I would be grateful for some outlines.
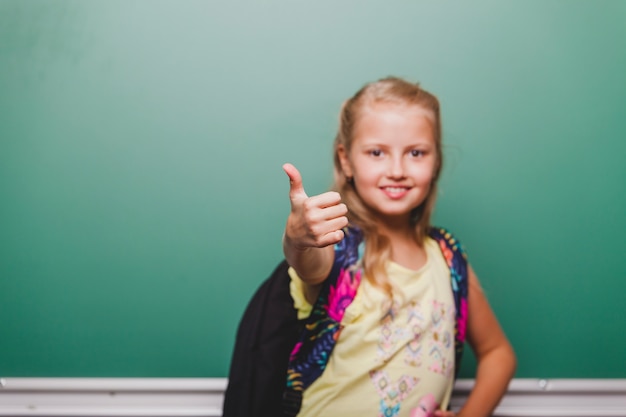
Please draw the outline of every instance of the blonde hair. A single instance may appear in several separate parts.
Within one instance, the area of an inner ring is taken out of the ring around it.
[[[334,183],[332,188],[340,193],[344,202],[348,208],[348,218],[351,224],[356,225],[362,229],[366,242],[363,266],[365,275],[373,285],[382,289],[391,296],[393,289],[386,276],[386,264],[391,256],[391,245],[388,238],[378,233],[375,220],[375,215],[363,202],[354,187],[351,179],[347,178],[343,172],[338,152],[340,146],[349,154],[353,139],[356,125],[367,107],[378,103],[417,106],[426,111],[427,117],[431,118],[436,152],[436,161],[435,170],[429,192],[422,204],[413,210],[409,226],[413,229],[414,240],[421,246],[428,233],[430,226],[430,218],[434,208],[437,191],[437,183],[442,167],[441,121],[439,101],[435,96],[414,84],[396,77],[388,77],[365,85],[352,97],[345,102],[341,108],[339,126],[334,145]]]

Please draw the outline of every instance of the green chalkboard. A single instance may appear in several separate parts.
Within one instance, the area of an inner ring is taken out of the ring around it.
[[[288,209],[288,181],[280,166],[290,161],[300,168],[309,194],[325,191],[331,180],[331,145],[341,102],[368,81],[392,74],[418,81],[442,99],[446,160],[435,222],[453,230],[463,242],[493,306],[519,355],[518,377],[601,378],[626,377],[626,304],[626,1],[588,1],[368,2],[356,1],[24,1],[0,0],[0,376],[129,377],[221,377],[227,374],[236,325],[249,297],[282,257],[280,240]],[[473,365],[470,357],[461,375],[471,377]]]

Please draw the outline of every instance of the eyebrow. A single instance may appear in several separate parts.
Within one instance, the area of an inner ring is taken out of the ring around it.
[[[374,138],[372,139],[365,138],[360,143],[359,147],[371,147],[373,146],[390,148],[388,147],[392,147],[384,141],[379,140]],[[403,148],[406,149],[417,147],[422,147],[424,146],[431,147],[435,145],[430,142],[431,141],[419,139]]]

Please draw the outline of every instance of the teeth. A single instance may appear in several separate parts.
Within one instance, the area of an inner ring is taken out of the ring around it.
[[[402,192],[406,190],[405,188],[399,187],[385,187],[384,189],[387,191],[394,193]]]

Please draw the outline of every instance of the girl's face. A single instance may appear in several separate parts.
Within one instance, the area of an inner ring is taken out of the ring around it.
[[[419,206],[429,194],[438,161],[434,133],[429,113],[418,106],[381,103],[376,103],[365,109],[355,127],[351,148],[349,152],[341,144],[338,148],[338,154],[344,174],[348,177],[353,177],[356,191],[365,205],[376,213],[384,221],[408,221],[412,210]]]

